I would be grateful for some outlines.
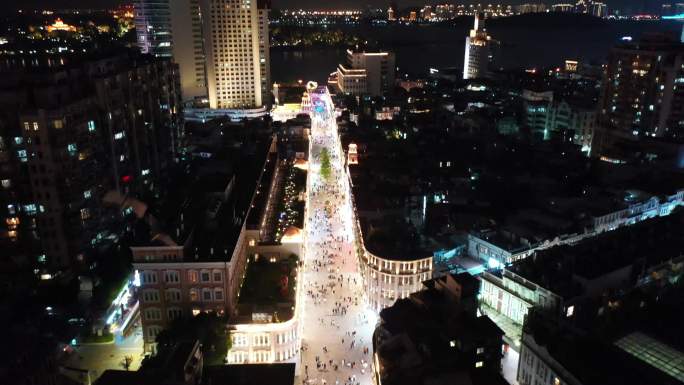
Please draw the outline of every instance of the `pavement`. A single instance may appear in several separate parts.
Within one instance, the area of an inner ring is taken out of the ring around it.
[[[348,179],[346,177],[334,112],[319,111],[313,114],[308,181],[308,206],[306,222],[304,270],[303,277],[305,295],[302,321],[303,327],[301,362],[295,384],[371,385],[372,353],[371,338],[376,322],[376,316],[366,305],[359,268],[354,246]],[[324,147],[330,152],[331,174],[326,181],[320,174],[320,157]]]
[[[132,360],[129,370],[134,371],[139,369],[143,356],[143,351],[142,328],[138,320],[136,325],[128,337],[124,337],[117,333],[113,343],[97,344],[82,344],[74,347],[74,351],[64,357],[59,364],[65,367],[87,371],[90,375],[90,381],[94,381],[101,376],[104,371],[109,369],[120,370],[126,370],[123,364],[125,357],[130,356]],[[88,377],[76,370],[66,370],[65,374],[69,377],[84,384],[88,383]]]
[[[504,379],[511,385],[519,385],[516,378],[519,359],[519,353],[510,347],[505,354],[501,361],[503,374]]]
[[[520,343],[522,336],[522,325],[515,323],[514,321],[498,312],[493,308],[483,303],[480,303],[480,309],[505,332],[505,342],[509,343],[512,349],[519,350],[520,348]]]

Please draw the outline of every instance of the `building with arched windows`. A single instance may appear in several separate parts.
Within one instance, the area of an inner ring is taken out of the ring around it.
[[[247,265],[248,225],[250,213],[260,211],[255,208],[268,202],[256,199],[262,192],[268,192],[271,181],[269,171],[269,159],[275,150],[271,138],[260,138],[253,143],[257,150],[253,154],[242,155],[234,160],[212,160],[205,162],[192,183],[182,183],[176,198],[170,197],[160,210],[126,197],[121,205],[133,207],[138,218],[134,231],[134,244],[131,248],[134,267],[140,274],[140,310],[143,329],[145,350],[154,353],[156,349],[156,336],[176,318],[187,318],[203,312],[214,312],[218,314],[231,314],[235,309],[240,288]]]

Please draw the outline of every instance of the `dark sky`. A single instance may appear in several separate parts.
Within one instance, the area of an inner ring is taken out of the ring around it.
[[[391,0],[272,0],[273,8],[291,8],[296,7],[321,9],[322,8],[332,9],[347,8],[362,8],[368,4],[380,7],[386,7]],[[46,6],[52,8],[74,8],[89,7],[93,8],[106,7],[121,3],[129,3],[133,1],[117,0],[0,0],[5,11],[4,5],[7,4],[12,8],[24,7],[31,8]],[[628,7],[634,10],[641,9],[646,3],[650,7],[657,8],[660,3],[668,0],[605,0],[610,7]],[[393,0],[400,7],[441,3],[484,3],[484,0]],[[500,3],[513,4],[519,4],[529,2],[536,2],[540,0],[501,0]],[[542,0],[540,1],[548,4],[562,2],[559,0]],[[497,1],[487,0],[486,3]]]

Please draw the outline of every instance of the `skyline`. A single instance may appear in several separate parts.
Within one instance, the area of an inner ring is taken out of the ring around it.
[[[312,9],[334,9],[345,8],[362,9],[369,5],[375,7],[387,7],[391,2],[387,0],[335,0],[326,2],[324,6],[317,0],[272,0],[273,9],[295,8]],[[102,8],[111,7],[121,4],[131,4],[133,1],[115,0],[6,0],[11,9],[51,7],[49,8],[80,8],[87,7]],[[610,8],[617,8],[634,11],[648,7],[656,9],[668,1],[657,1],[652,3],[646,0],[604,0]],[[455,3],[462,4],[472,4],[483,3],[479,1],[451,1],[429,0],[394,0],[399,8],[419,6],[431,4]],[[513,5],[528,3],[535,3],[533,1],[502,0],[498,3]],[[553,5],[554,1],[535,1]]]
[[[683,3],[638,11],[653,0],[525,0],[475,3],[437,0],[8,0],[0,42],[0,270],[5,345],[0,384],[109,385],[231,384],[254,385],[594,385],[684,384],[684,339],[676,337],[684,321],[684,67]]]

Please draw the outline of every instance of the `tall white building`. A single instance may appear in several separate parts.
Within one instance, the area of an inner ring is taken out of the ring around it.
[[[270,71],[268,16],[268,1],[260,0],[137,0],[135,4],[138,44],[142,51],[157,56],[172,57],[179,67],[183,100],[187,100],[206,96],[212,109],[237,109],[259,107],[269,103]]]
[[[381,96],[385,93],[391,91],[395,81],[395,54],[391,52],[356,52],[351,50],[347,50],[347,65],[340,64],[333,80],[333,85],[338,87],[341,92],[353,95],[364,95]]]
[[[259,107],[268,103],[270,68],[269,60],[268,11],[266,2],[251,0],[200,0],[203,13],[203,24],[207,63],[207,83],[210,108],[230,109]]]
[[[463,79],[473,79],[486,77],[490,50],[490,36],[488,36],[484,27],[484,20],[481,20],[479,14],[475,14],[474,28],[470,30],[469,36],[466,37],[464,61],[464,66]]]
[[[605,3],[599,2],[592,2],[588,5],[587,9],[587,13],[588,13],[596,17],[602,18],[606,18],[608,15],[607,5]]]

